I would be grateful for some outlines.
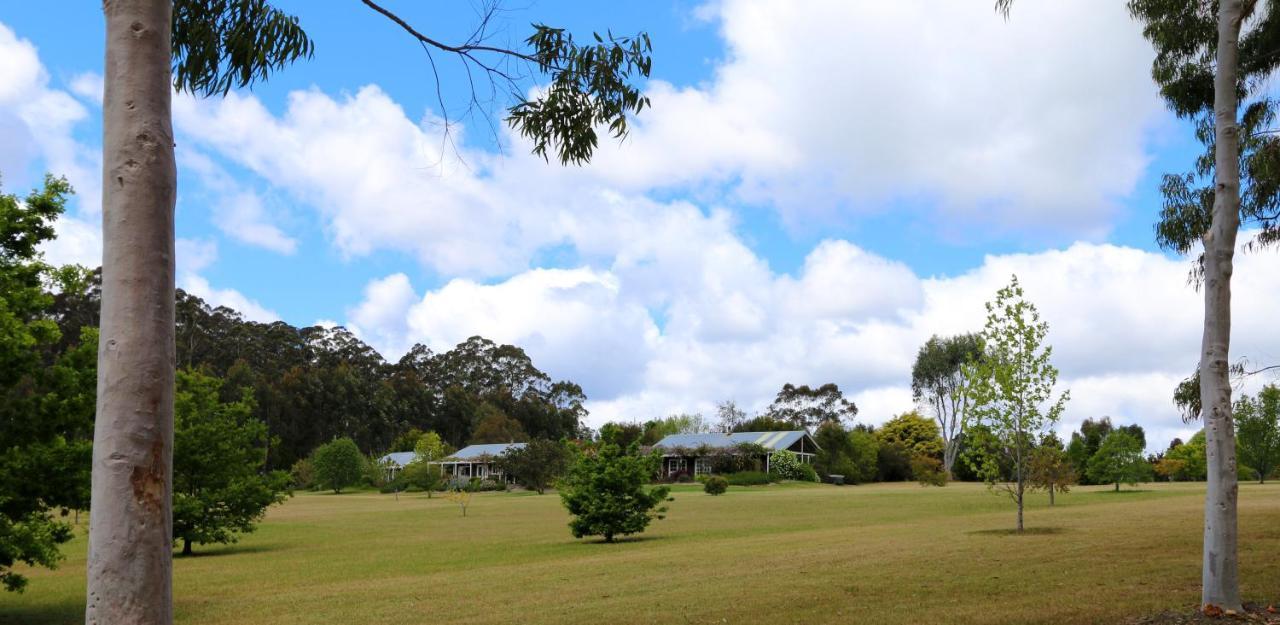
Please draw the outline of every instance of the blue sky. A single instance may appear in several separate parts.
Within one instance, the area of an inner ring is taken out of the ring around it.
[[[278,1],[297,16],[316,43],[316,56],[224,100],[175,99],[179,165],[180,286],[258,318],[347,324],[392,359],[415,341],[443,349],[474,333],[523,345],[552,374],[584,382],[596,418],[644,418],[676,410],[706,410],[723,398],[760,408],[782,383],[840,383],[874,423],[909,408],[909,360],[927,335],[981,329],[981,303],[1016,270],[1056,327],[1065,380],[1079,387],[1068,422],[1104,413],[1178,433],[1167,391],[1194,361],[1197,296],[1183,285],[1186,261],[1160,252],[1151,239],[1161,173],[1184,170],[1199,149],[1186,125],[1166,113],[1149,78],[1151,50],[1117,2],[1027,2],[1005,23],[987,3],[815,3],[802,12],[779,2],[532,2],[509,5],[496,23],[496,42],[523,40],[534,21],[565,27],[582,38],[594,30],[649,31],[654,44],[653,103],[623,145],[607,144],[591,167],[567,171],[532,158],[496,117],[455,118],[459,148],[440,153],[440,108],[425,54],[403,31],[359,4]],[[103,19],[94,3],[62,3],[55,20],[44,3],[10,3],[0,9],[0,44],[12,60],[0,62],[0,138],[15,147],[0,157],[6,191],[29,188],[45,169],[67,174],[85,193],[49,254],[54,260],[91,263],[96,256],[97,183]],[[459,41],[477,23],[474,4],[389,2],[388,6],[442,41]],[[1242,306],[1244,351],[1265,358],[1280,348],[1249,320],[1274,315],[1276,303],[1263,298]],[[438,54],[445,107],[456,116],[468,95],[456,60]]]

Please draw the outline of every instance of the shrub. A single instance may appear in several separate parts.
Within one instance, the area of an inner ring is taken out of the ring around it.
[[[661,519],[666,509],[663,503],[669,500],[667,487],[645,488],[645,484],[656,471],[661,460],[657,455],[636,455],[637,445],[633,443],[625,452],[616,444],[605,442],[589,452],[578,454],[567,476],[561,483],[559,492],[563,503],[573,517],[569,524],[572,534],[576,537],[599,535],[604,537],[605,542],[613,542],[615,535],[627,535],[642,532],[653,519]]]
[[[789,451],[784,450],[773,452],[769,462],[770,473],[775,475],[780,479],[804,481],[818,481],[816,472],[812,466],[802,463],[797,455]]]
[[[769,474],[759,471],[744,471],[723,476],[728,485],[741,486],[766,485],[774,481]]]
[[[340,438],[320,446],[312,453],[311,462],[315,472],[316,482],[321,488],[330,489],[339,494],[343,488],[356,484],[364,474],[365,459],[354,442],[349,438]]]
[[[473,492],[502,491],[507,491],[506,481],[489,479],[484,479],[473,477],[470,481],[466,490]]]
[[[719,495],[724,493],[727,489],[729,485],[728,481],[724,477],[718,476],[712,476],[707,478],[704,484],[704,492],[711,495]]]
[[[803,476],[798,480],[809,482],[819,482],[821,481],[814,467],[808,464],[801,464],[800,472]]]
[[[296,461],[290,470],[290,483],[292,488],[302,490],[313,490],[315,487],[315,475],[314,468],[311,462],[307,457]]]
[[[911,461],[911,471],[917,481],[923,486],[945,486],[947,482],[947,476],[941,461],[934,457],[918,453]]]

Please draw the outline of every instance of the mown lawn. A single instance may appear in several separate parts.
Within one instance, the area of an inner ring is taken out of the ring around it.
[[[1046,496],[1037,495],[1027,515],[1029,535],[1008,535],[1015,517],[1011,503],[971,483],[926,489],[913,484],[843,487],[794,485],[732,489],[716,498],[687,487],[678,488],[668,516],[640,538],[611,545],[572,539],[566,527],[567,517],[555,495],[490,493],[476,495],[465,519],[454,503],[420,495],[302,494],[272,511],[260,529],[233,546],[208,547],[195,557],[175,559],[176,616],[179,623],[225,624],[590,623],[1109,623],[1167,608],[1192,607],[1198,598],[1202,502],[1202,485],[1146,485],[1138,492],[1110,493],[1108,488],[1078,488],[1049,509]],[[1271,601],[1280,593],[1280,486],[1244,484],[1241,490],[1242,581],[1248,599]],[[33,570],[26,594],[0,594],[0,623],[32,625],[83,621],[84,528],[58,571]]]

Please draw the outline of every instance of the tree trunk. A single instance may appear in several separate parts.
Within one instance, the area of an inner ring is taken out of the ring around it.
[[[1217,74],[1215,78],[1215,192],[1211,228],[1203,237],[1205,311],[1200,368],[1202,416],[1205,427],[1208,469],[1202,568],[1202,606],[1211,604],[1224,609],[1241,610],[1238,580],[1237,540],[1237,508],[1238,482],[1228,365],[1231,319],[1230,284],[1239,218],[1239,144],[1237,82],[1237,59],[1243,7],[1241,0],[1222,0],[1219,7]]]
[[[174,213],[176,181],[170,101],[171,2],[164,0],[107,0],[102,4],[106,20],[105,88],[103,110],[103,264],[96,417],[94,434],[87,583],[86,624],[166,625],[172,622],[171,558],[172,542],[171,492],[175,355],[174,332]]]
[[[1020,532],[1024,531],[1024,517],[1023,513],[1024,503],[1024,486],[1022,480],[1019,478],[1017,485],[1017,531]]]
[[[1054,494],[1054,486],[1050,484],[1048,490],[1051,508],[1055,505]]]
[[[1120,488],[1120,483],[1118,482],[1117,481],[1114,485],[1114,492],[1119,492]]]
[[[182,555],[189,556],[193,554],[192,547],[192,542],[188,539],[183,539],[183,546]]]

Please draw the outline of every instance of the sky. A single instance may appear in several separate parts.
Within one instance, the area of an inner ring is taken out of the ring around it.
[[[541,0],[507,4],[491,25],[494,43],[518,45],[538,21],[587,37],[594,31],[650,33],[654,71],[643,87],[652,100],[624,142],[604,141],[590,165],[570,168],[542,161],[502,121],[506,91],[467,114],[470,88],[457,60],[437,54],[439,89],[425,53],[402,30],[358,3],[280,1],[316,41],[316,54],[251,88],[208,100],[177,93],[173,108],[179,170],[178,285],[213,304],[233,307],[252,320],[344,325],[393,361],[418,342],[441,352],[475,334],[520,346],[549,374],[584,386],[592,425],[685,412],[712,413],[720,400],[763,410],[782,385],[836,383],[860,407],[858,421],[875,425],[911,408],[910,368],[918,348],[930,337],[982,330],[985,303],[1015,274],[1050,326],[1049,341],[1071,399],[1058,429],[1065,437],[1089,416],[1145,426],[1151,451],[1192,434],[1169,399],[1175,385],[1196,367],[1202,315],[1201,296],[1186,283],[1190,260],[1161,251],[1152,241],[1162,174],[1187,170],[1199,150],[1189,126],[1167,112],[1149,75],[1153,51],[1119,1],[1051,0],[1018,3],[1008,21],[995,14],[990,1],[786,2],[660,0],[599,3]],[[55,20],[47,2],[0,5],[0,172],[5,192],[26,193],[48,172],[68,177],[78,192],[45,254],[52,262],[100,265],[103,18],[95,3],[59,1]],[[1259,363],[1280,363],[1280,342],[1271,323],[1280,313],[1280,256],[1269,250],[1239,256],[1235,274],[1233,356]],[[477,24],[476,4],[387,1],[386,5],[440,40],[460,42]]]

